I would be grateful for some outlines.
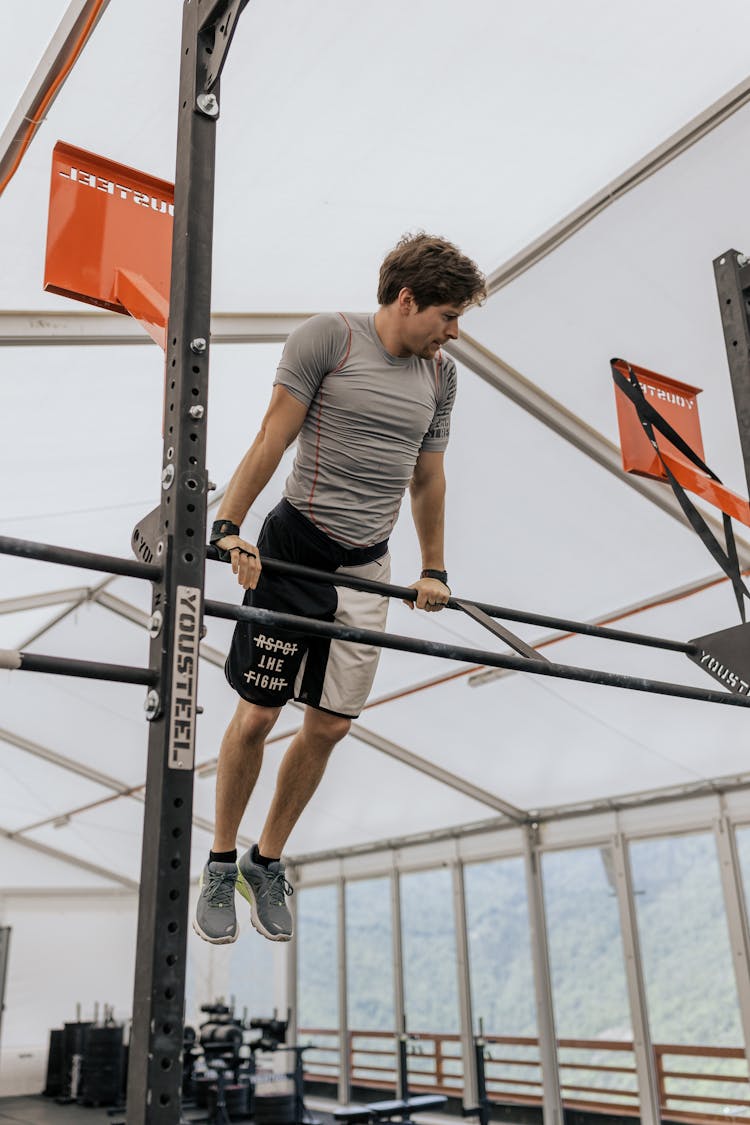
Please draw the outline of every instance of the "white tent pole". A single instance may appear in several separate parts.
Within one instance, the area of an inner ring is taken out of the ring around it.
[[[750,932],[748,924],[747,904],[734,827],[723,809],[721,814],[714,822],[714,833],[719,859],[721,883],[723,892],[737,993],[739,1011],[742,1026],[746,1058],[750,1068]]]
[[[460,1018],[463,1083],[462,1103],[464,1107],[473,1107],[477,1105],[478,1095],[475,1054],[473,1048],[474,1022],[472,1003],[470,957],[465,892],[464,865],[457,857],[451,866],[453,897],[454,921],[456,937],[456,962]]]
[[[404,1031],[406,1020],[403,953],[403,938],[401,900],[401,877],[396,863],[397,857],[394,851],[391,856],[392,863],[390,876],[392,939],[393,992],[394,1014],[394,1052],[396,1056],[396,1070],[399,1065],[398,1044]],[[407,1075],[397,1074],[395,1096],[399,1096],[402,1084],[406,1084]]]
[[[85,587],[77,587],[43,592],[35,594],[0,600],[0,615],[24,612],[61,604],[68,604],[74,602],[79,605],[89,597],[89,589]]]
[[[291,1043],[297,1043],[299,1034],[298,1003],[298,941],[293,942],[275,943],[276,947],[274,951],[278,973],[275,978],[275,995],[279,1000],[280,1018],[285,1018],[285,1012],[289,1013],[288,1035]],[[293,932],[298,933],[298,908],[297,895],[289,897],[288,904],[293,922]],[[298,882],[298,869],[293,865],[287,865],[287,876],[293,886]]]
[[[541,869],[541,854],[537,824],[528,825],[524,835],[524,854],[530,929],[530,934],[543,1087],[543,1125],[563,1125],[564,1118],[559,1071],[548,941]]]
[[[18,157],[20,149],[32,125],[35,133],[41,123],[38,119],[38,114],[44,99],[54,80],[68,61],[90,18],[95,16],[87,38],[93,33],[94,28],[108,6],[109,0],[71,0],[69,5],[31,79],[17,105],[0,139],[0,185],[6,179]],[[60,84],[43,112],[48,112],[64,83]]]
[[[344,877],[339,877],[336,882],[337,898],[337,970],[338,992],[338,1031],[339,1053],[338,1098],[340,1104],[344,1105],[350,1100],[351,1076],[349,1042],[347,950],[346,915],[346,883]]]
[[[649,1024],[646,992],[633,886],[632,872],[626,839],[622,833],[616,833],[611,841],[614,873],[614,889],[617,897],[624,956],[624,963],[633,1035],[635,1062],[639,1095],[641,1125],[658,1125],[661,1119],[657,1072]]]
[[[744,106],[750,99],[750,79],[745,79],[679,130],[559,222],[512,257],[488,276],[488,290],[491,295],[511,282],[560,246],[579,230],[627,193],[684,152]]]
[[[33,851],[78,868],[108,881],[118,883],[130,890],[137,891],[138,883],[114,872],[110,869],[101,867],[64,852],[18,836],[14,832],[0,827],[0,836]]]

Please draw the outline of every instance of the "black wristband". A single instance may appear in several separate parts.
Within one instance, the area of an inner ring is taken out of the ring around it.
[[[230,520],[220,519],[213,522],[209,541],[213,545],[219,540],[229,535],[239,536],[240,528]]]
[[[428,568],[426,568],[421,571],[420,578],[429,578],[437,580],[447,586],[447,571]]]

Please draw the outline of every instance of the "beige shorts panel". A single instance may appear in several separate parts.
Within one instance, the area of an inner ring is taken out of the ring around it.
[[[381,650],[370,645],[331,640],[320,704],[320,708],[353,718],[359,715],[369,696],[377,669]],[[381,595],[361,592],[337,586],[338,606],[335,618],[337,624],[381,631],[385,629],[389,599]],[[380,558],[360,566],[339,568],[337,573],[388,583],[390,579],[391,554],[387,553]]]

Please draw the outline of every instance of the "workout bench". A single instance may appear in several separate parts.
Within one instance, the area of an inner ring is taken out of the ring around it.
[[[345,1125],[373,1125],[377,1122],[389,1122],[397,1119],[404,1125],[410,1125],[410,1112],[423,1112],[444,1107],[448,1098],[443,1095],[418,1095],[402,1099],[387,1100],[356,1106],[346,1106],[335,1110],[333,1114],[334,1120]]]

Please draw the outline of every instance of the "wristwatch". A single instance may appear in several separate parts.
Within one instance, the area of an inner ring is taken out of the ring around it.
[[[446,570],[439,570],[430,568],[426,568],[421,571],[420,578],[431,578],[439,581],[447,586],[447,579],[448,575]]]

